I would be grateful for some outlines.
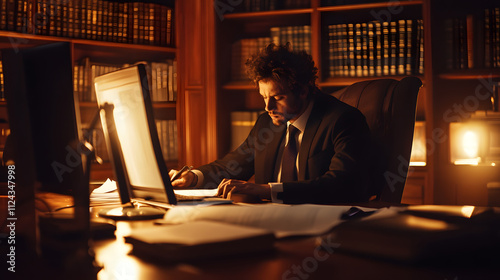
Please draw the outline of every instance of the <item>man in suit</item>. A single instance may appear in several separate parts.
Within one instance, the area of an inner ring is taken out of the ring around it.
[[[304,52],[291,52],[289,45],[281,46],[270,44],[257,55],[247,61],[247,71],[258,87],[260,94],[264,100],[266,113],[259,117],[246,140],[235,150],[220,159],[191,171],[183,173],[181,177],[172,183],[173,187],[218,188],[219,196],[228,197],[244,194],[275,202],[292,203],[334,203],[366,201],[368,197],[369,130],[364,117],[358,110],[329,95],[322,93],[316,85],[317,71],[311,56]],[[253,177],[255,182],[248,182]]]

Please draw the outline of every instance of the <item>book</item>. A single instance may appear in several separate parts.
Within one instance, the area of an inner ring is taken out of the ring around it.
[[[6,30],[31,34],[95,40],[149,45],[168,46],[173,44],[174,29],[173,16],[173,9],[161,3],[150,2],[146,3],[141,2],[94,0],[85,0],[65,1],[61,0],[43,1],[17,0],[2,0],[0,4],[0,30]]]
[[[273,233],[267,230],[211,221],[194,221],[192,222],[176,225],[159,225],[151,227],[133,229],[129,235],[124,237],[126,242],[132,244],[133,248],[132,253],[143,256],[170,262],[203,259],[215,257],[221,257],[247,253],[252,253],[273,250],[275,238]]]
[[[230,113],[231,123],[231,150],[234,150],[239,147],[248,136],[256,121],[259,115],[259,112],[253,111],[233,111]]]
[[[329,77],[357,77],[423,74],[423,26],[421,20],[399,20],[391,22],[369,21],[371,22],[338,24],[328,26],[328,56],[329,70]]]

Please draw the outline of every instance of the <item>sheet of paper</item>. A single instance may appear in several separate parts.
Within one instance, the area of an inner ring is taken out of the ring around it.
[[[134,229],[130,235],[130,236],[147,243],[154,244],[160,244],[164,243],[192,245],[207,243],[219,242],[244,238],[267,234],[271,232],[262,229],[238,226],[222,223],[218,223],[210,221],[196,221],[190,223],[167,226],[158,226]]]
[[[165,223],[176,224],[204,220],[222,222],[265,229],[274,232],[277,238],[281,238],[290,236],[309,235],[317,235],[325,233],[335,226],[342,222],[341,217],[342,213],[348,210],[352,206],[332,206],[305,204],[301,205],[263,204],[256,205],[245,204],[243,205],[226,205],[206,207],[188,206],[178,206],[171,209],[166,213],[163,222]]]
[[[111,180],[108,178],[101,186],[97,188],[92,191],[93,194],[98,194],[109,193],[117,190],[117,185],[115,181]]]
[[[174,193],[182,195],[191,196],[198,196],[211,197],[216,195],[218,190],[219,189],[174,189]]]

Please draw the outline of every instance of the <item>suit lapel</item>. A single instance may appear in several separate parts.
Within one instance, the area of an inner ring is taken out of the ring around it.
[[[272,124],[269,125],[274,126],[269,130],[272,131],[272,137],[267,145],[266,144],[263,152],[256,151],[256,165],[255,167],[256,171],[255,173],[256,177],[256,182],[270,182],[273,180],[275,163],[278,151],[279,151],[281,142],[286,130],[286,125],[284,125],[277,127]],[[257,174],[262,174],[263,178],[257,178]],[[257,156],[257,155],[262,154],[264,155],[261,157]],[[261,171],[257,173],[257,169]],[[258,149],[258,147],[255,148]]]
[[[298,180],[306,180],[306,174],[307,162],[314,137],[320,125],[323,118],[324,111],[322,108],[321,100],[319,98],[315,98],[314,104],[310,115],[307,122],[306,128],[303,135],[299,153],[299,169]]]

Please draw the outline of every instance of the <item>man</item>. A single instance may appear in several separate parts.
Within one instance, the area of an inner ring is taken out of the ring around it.
[[[247,71],[258,87],[260,94],[265,102],[267,114],[261,114],[246,140],[235,150],[220,159],[191,171],[183,173],[182,177],[172,182],[173,187],[219,188],[218,195],[225,197],[244,194],[275,202],[292,203],[336,203],[366,201],[368,197],[368,176],[367,169],[369,146],[369,130],[364,117],[358,110],[329,95],[320,92],[316,85],[317,71],[311,56],[303,52],[291,52],[289,45],[281,46],[271,44],[247,62]],[[247,181],[254,176],[255,183]]]

